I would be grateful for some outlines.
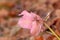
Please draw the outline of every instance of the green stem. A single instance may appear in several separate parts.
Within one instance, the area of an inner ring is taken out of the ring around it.
[[[55,35],[58,40],[60,40],[60,36],[59,38],[58,35],[48,26],[45,22],[44,24],[52,33],[53,34]]]

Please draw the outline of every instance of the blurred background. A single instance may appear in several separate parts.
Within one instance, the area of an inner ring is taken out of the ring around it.
[[[39,35],[39,36],[35,38],[31,37],[30,32],[29,34],[29,30],[24,29],[20,29],[20,31],[19,31],[12,36],[10,38],[9,33],[12,31],[10,30],[14,28],[18,25],[16,25],[20,17],[20,16],[17,15],[20,14],[23,10],[27,10],[29,12],[34,12],[38,15],[41,16],[41,17],[43,20],[50,11],[51,13],[49,16],[48,22],[47,20],[46,23],[55,31],[58,36],[60,36],[60,26],[59,28],[60,24],[60,0],[0,0],[0,40],[57,40],[57,38],[50,32],[48,28],[45,29],[42,35]],[[45,38],[45,36],[46,36],[46,37]]]

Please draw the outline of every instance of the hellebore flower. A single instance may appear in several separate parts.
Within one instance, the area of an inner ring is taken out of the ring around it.
[[[32,12],[30,13],[25,10],[20,14],[19,13],[19,17],[21,15],[23,15],[19,20],[17,25],[22,28],[30,29],[30,31],[31,35],[35,35],[34,36],[39,34],[39,33],[43,31],[43,21],[41,17],[36,14]]]

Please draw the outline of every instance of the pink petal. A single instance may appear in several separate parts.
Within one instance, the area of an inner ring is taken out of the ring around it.
[[[34,35],[38,35],[40,33],[43,23],[42,18],[41,20],[40,16],[36,15],[37,14],[30,12],[32,13],[30,13],[25,10],[20,14],[19,15],[23,14],[22,15],[24,16],[20,18],[18,22],[18,26],[22,27],[23,28],[30,29],[31,34]]]
[[[30,32],[32,35],[36,35],[37,31],[40,31],[38,30],[38,26],[35,20],[32,24],[32,28],[31,28]]]
[[[23,14],[23,17],[20,18],[18,22],[18,25],[22,27],[23,28],[31,29],[31,25],[33,17],[31,14],[26,11],[24,11],[20,14]]]
[[[30,31],[32,35],[38,35],[43,29],[42,30],[43,22],[42,19],[38,15],[34,14],[36,18],[36,20],[32,22],[32,27]],[[36,20],[38,20],[37,22]],[[39,21],[39,22],[38,22]]]
[[[23,12],[22,11],[20,15],[19,13],[19,17],[21,15],[25,15],[29,13],[29,11],[28,13],[25,9]]]

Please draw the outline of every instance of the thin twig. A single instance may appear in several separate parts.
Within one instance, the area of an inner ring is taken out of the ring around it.
[[[60,36],[59,38],[58,35],[48,26],[45,22],[44,24],[52,33],[53,34],[55,35],[58,40],[60,40]]]
[[[60,40],[60,37],[48,26],[45,22],[44,24],[52,33],[53,34],[55,35],[58,40]],[[49,18],[49,16],[51,13],[50,11],[46,17],[45,16],[45,20],[46,22]]]
[[[52,11],[48,12],[48,13],[45,18],[45,20],[46,22],[49,18]]]

